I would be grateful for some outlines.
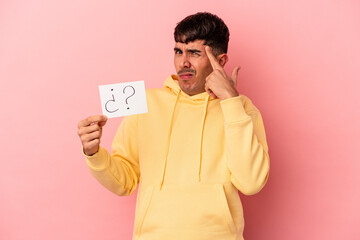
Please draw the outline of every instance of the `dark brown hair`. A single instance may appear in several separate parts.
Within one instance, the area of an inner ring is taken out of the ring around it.
[[[188,16],[180,22],[177,25],[174,32],[174,38],[176,42],[186,43],[191,42],[197,40],[204,40],[206,45],[210,46],[213,49],[213,53],[216,55],[223,53],[227,53],[228,47],[229,35],[229,31],[222,19],[215,15],[207,12],[201,12]]]

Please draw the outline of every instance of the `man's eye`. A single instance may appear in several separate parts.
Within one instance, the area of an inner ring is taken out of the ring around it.
[[[196,56],[200,56],[199,52],[192,52],[192,55]]]
[[[175,54],[182,54],[182,51],[178,50],[175,50]]]

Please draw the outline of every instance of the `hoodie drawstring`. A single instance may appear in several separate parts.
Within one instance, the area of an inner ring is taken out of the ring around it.
[[[162,177],[160,185],[160,190],[162,189],[164,182],[169,152],[171,137],[173,125],[175,111],[181,93],[181,89],[177,94],[171,117],[169,132],[168,136],[167,147]],[[201,181],[201,177],[202,159],[203,139],[204,131],[208,105],[209,103],[210,95],[208,95],[205,100],[204,109],[202,118],[202,122],[200,138],[199,160],[198,179],[199,183]]]
[[[179,98],[181,91],[181,89],[177,94],[177,95],[173,109],[173,110],[170,123],[170,127],[168,137],[167,146],[167,150],[165,160],[163,171],[162,180],[161,179],[160,189],[161,191],[164,182],[165,176],[166,168],[168,157],[169,152],[170,144],[172,129],[174,115],[175,111]]]
[[[200,183],[201,179],[201,175],[202,159],[202,154],[203,140],[204,128],[205,122],[207,111],[207,109],[209,101],[210,95],[206,97],[205,103],[203,117],[201,132],[200,146],[199,161],[199,165],[198,180]]]

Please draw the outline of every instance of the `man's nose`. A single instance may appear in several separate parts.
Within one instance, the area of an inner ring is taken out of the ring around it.
[[[183,54],[182,56],[181,63],[181,67],[184,68],[190,68],[191,66],[191,62],[190,64],[189,58],[187,54]]]

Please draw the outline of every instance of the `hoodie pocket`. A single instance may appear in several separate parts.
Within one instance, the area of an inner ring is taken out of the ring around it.
[[[139,235],[150,235],[153,233],[167,231],[180,231],[179,234],[189,234],[189,232],[206,233],[216,232],[233,235],[237,231],[229,208],[224,190],[223,185],[219,184],[194,184],[192,185],[164,185],[161,190],[154,188],[150,196],[151,200],[148,199],[143,202],[148,204],[148,206],[142,205],[142,215],[139,219]]]
[[[230,230],[231,232],[235,232],[237,231],[236,226],[233,219],[228,203],[227,199],[223,186],[219,184],[220,185],[216,185],[218,189],[220,200],[223,207],[224,214]]]
[[[139,207],[139,213],[137,217],[136,215],[136,220],[134,228],[134,232],[135,238],[133,239],[137,239],[139,237],[142,227],[144,219],[149,207],[152,196],[154,189],[154,187],[152,186],[147,186],[143,192],[139,192],[138,194],[143,194],[143,196],[139,198],[137,204]]]

